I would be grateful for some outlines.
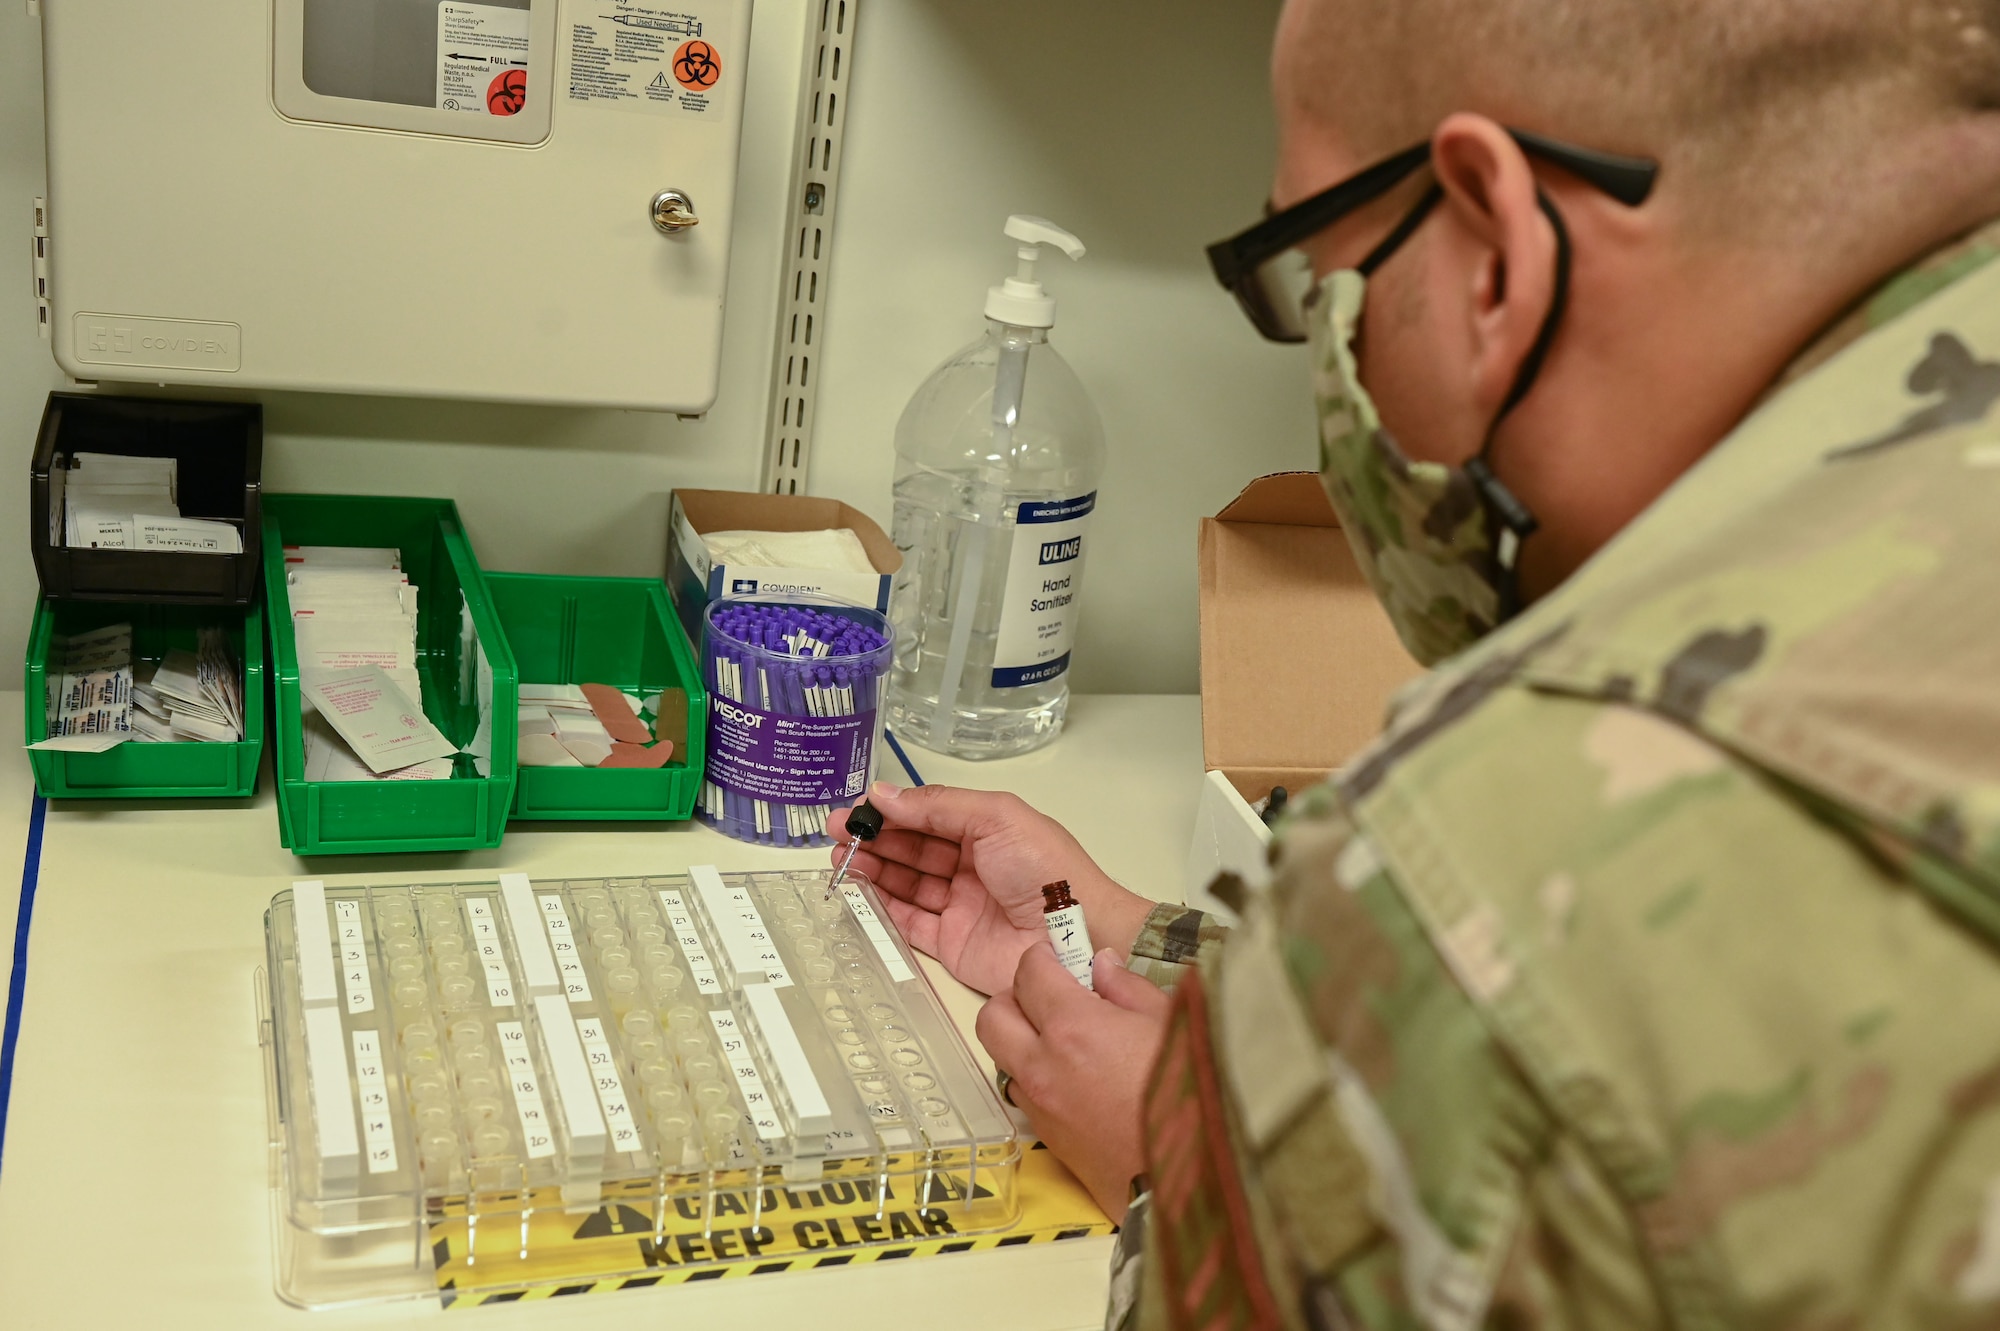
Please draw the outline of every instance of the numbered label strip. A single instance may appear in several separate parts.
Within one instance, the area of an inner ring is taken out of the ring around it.
[[[903,982],[916,978],[914,972],[905,960],[888,930],[860,890],[853,887],[843,887],[843,892],[854,914],[894,981]]]
[[[663,909],[666,913],[670,928],[686,960],[699,992],[705,994],[721,994],[722,987],[685,899],[679,890],[663,889],[657,893]]]
[[[711,1009],[709,1016],[758,1136],[762,1140],[782,1139],[784,1132],[772,1099],[760,1076],[750,1052],[750,1042],[733,1014],[725,1010]]]
[[[792,983],[746,885],[727,886],[713,866],[695,865],[688,869],[689,881],[695,890],[694,903],[698,913],[705,915],[711,930],[720,940],[736,985],[762,982],[780,986]]]
[[[360,902],[351,900],[339,900],[334,903],[337,926],[337,943],[340,953],[340,970],[347,1013],[351,1015],[372,1011],[374,1006]]]
[[[380,1033],[371,1029],[352,1032],[356,1084],[359,1093],[364,1148],[368,1172],[373,1173],[392,1172],[398,1167],[384,1064],[381,1054]]]
[[[514,1002],[512,982],[500,944],[499,925],[491,899],[482,897],[467,898],[466,907],[476,952],[481,962],[491,1005],[495,1007],[512,1007]]]
[[[775,988],[792,985],[792,980],[746,885],[725,886],[725,900],[734,912],[736,935],[742,944],[748,964],[741,969],[752,972],[762,970],[767,983]]]
[[[564,994],[570,1003],[588,1002],[591,996],[569,919],[559,894],[540,895],[539,902]]]
[[[614,1056],[600,1021],[592,1016],[576,1020],[576,1027],[610,1134],[612,1149],[621,1153],[641,1149],[641,1138],[626,1099]]]
[[[525,1030],[520,1022],[501,1021],[496,1023],[504,1059],[528,1155],[532,1158],[546,1158],[555,1154],[554,1132],[547,1113],[535,1071]]]
[[[776,989],[769,985],[748,985],[742,990],[749,1017],[762,1042],[760,1052],[764,1055],[789,1108],[796,1132],[803,1138],[811,1138],[832,1130],[832,1112]]]

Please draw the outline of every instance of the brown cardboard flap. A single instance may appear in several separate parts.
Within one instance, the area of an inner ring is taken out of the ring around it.
[[[1260,478],[1200,530],[1200,646],[1205,766],[1224,771],[1247,799],[1261,798],[1273,784],[1308,785],[1346,761],[1379,733],[1391,694],[1421,670],[1404,649],[1354,559],[1315,473],[1299,472]]]
[[[772,531],[811,531],[844,528],[854,531],[878,573],[893,574],[900,570],[903,558],[891,540],[871,518],[843,502],[823,497],[689,489],[676,489],[683,510],[697,534],[739,530]]]
[[[1338,519],[1331,507],[1318,474],[1311,472],[1284,472],[1261,477],[1250,483],[1214,520],[1227,523],[1253,523],[1311,527],[1339,528]]]

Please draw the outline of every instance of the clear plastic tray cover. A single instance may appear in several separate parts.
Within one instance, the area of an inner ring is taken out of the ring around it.
[[[722,873],[698,869],[656,878],[471,882],[330,888],[311,881],[277,895],[268,911],[268,1060],[279,1293],[292,1303],[317,1307],[475,1288],[644,1272],[659,1262],[701,1265],[1006,1228],[1016,1220],[1020,1144],[987,1082],[866,883],[853,875],[831,892],[825,872]]]

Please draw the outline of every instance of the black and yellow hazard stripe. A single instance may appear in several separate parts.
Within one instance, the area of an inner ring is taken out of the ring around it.
[[[711,1210],[670,1209],[666,1224],[657,1226],[649,1202],[620,1189],[580,1218],[554,1207],[536,1210],[526,1234],[500,1214],[481,1220],[461,1214],[433,1217],[432,1254],[443,1305],[459,1307],[743,1278],[1071,1240],[1115,1232],[1085,1191],[1046,1151],[1024,1151],[1013,1183],[1018,1212],[1008,1227],[979,1229],[1002,1218],[980,1219],[981,1201],[1000,1202],[981,1182],[968,1193],[966,1177],[939,1173],[912,1197],[904,1180],[878,1195],[872,1180],[829,1180],[764,1191],[769,1200],[752,1211],[750,1194],[714,1193]]]
[[[755,1277],[815,1269],[1070,1240],[1109,1233],[1116,1227],[1100,1217],[1097,1223],[1052,1230],[1001,1233],[897,1246],[870,1246],[836,1252],[703,1267],[681,1267],[622,1277],[471,1291],[441,1290],[441,1299],[446,1307],[466,1307],[594,1293],[653,1288],[683,1283]]]

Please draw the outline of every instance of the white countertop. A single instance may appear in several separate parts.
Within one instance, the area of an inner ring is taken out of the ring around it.
[[[0,1180],[0,1302],[8,1329],[320,1327],[416,1323],[442,1314],[430,1300],[307,1315],[285,1306],[273,1293],[262,1065],[251,981],[264,956],[263,911],[272,896],[306,873],[334,882],[465,878],[507,872],[584,877],[676,872],[695,862],[730,870],[826,863],[826,853],[742,845],[696,824],[517,824],[495,852],[298,859],[280,847],[269,772],[250,801],[61,802],[46,813]],[[1076,1328],[1101,1324],[1110,1239],[1088,1239],[956,1255],[491,1307],[458,1313],[491,1328],[625,1326],[669,1316],[713,1328]],[[1202,769],[1197,697],[1077,697],[1065,735],[1040,753],[978,765],[909,751],[926,781],[1012,790],[1067,824],[1112,875],[1148,896],[1177,899]],[[11,957],[34,791],[22,757],[0,767],[0,954]],[[930,966],[932,979],[967,1033],[979,999]],[[0,693],[0,745],[19,750],[22,694]],[[901,776],[892,759],[877,770]]]

